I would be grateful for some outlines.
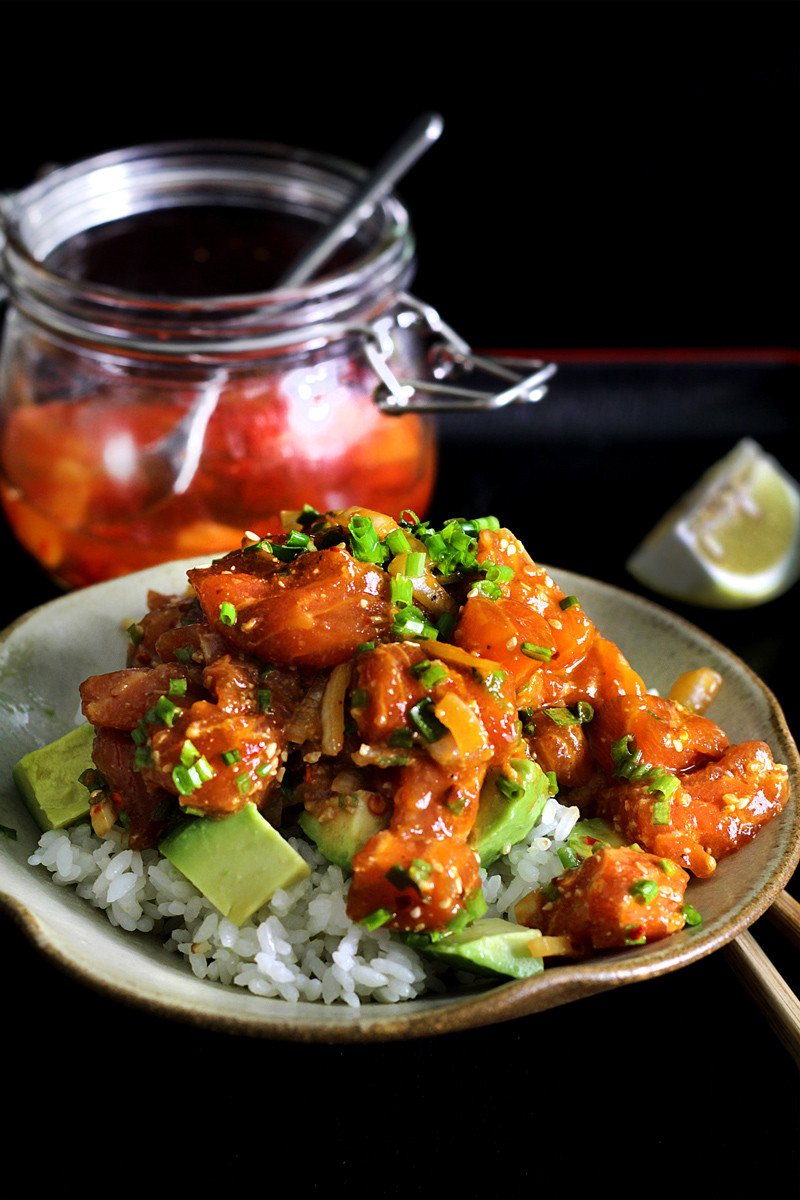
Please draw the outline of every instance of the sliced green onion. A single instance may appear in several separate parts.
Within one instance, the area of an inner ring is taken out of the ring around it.
[[[507,776],[503,775],[499,775],[496,780],[496,788],[503,796],[512,801],[520,800],[525,793],[525,787],[520,783],[511,779]]]
[[[416,639],[420,638],[428,640],[436,640],[439,632],[414,605],[409,605],[395,615],[393,625],[393,635],[401,640]]]
[[[191,645],[188,644],[177,648],[174,651],[175,658],[182,663],[187,664],[191,662],[193,651]]]
[[[357,653],[362,653],[370,651],[376,649],[376,643],[373,641],[369,641],[360,644],[357,648]]]
[[[566,610],[571,607],[575,606],[580,607],[580,603],[577,597],[571,594],[570,596],[566,596],[559,601],[559,605],[562,610]]]
[[[581,724],[591,722],[594,717],[594,707],[587,701],[582,700],[577,702],[576,707],[576,714]]]
[[[360,514],[355,514],[349,524],[352,556],[359,561],[381,564],[389,555],[389,551],[380,541],[371,519]]]
[[[257,692],[258,711],[262,714],[272,714],[272,693],[271,689],[265,688],[260,688]]]
[[[552,648],[536,644],[526,641],[521,644],[520,649],[522,653],[526,656],[537,660],[546,662],[552,659],[554,652]]]
[[[628,890],[629,894],[639,899],[642,904],[650,904],[658,894],[659,890],[658,884],[653,880],[645,877],[635,880],[630,886]]]
[[[427,659],[411,666],[411,671],[427,689],[431,689],[438,683],[447,677],[447,671],[441,663],[431,661]]]
[[[157,717],[164,722],[167,726],[172,727],[175,718],[182,710],[171,701],[169,700],[168,696],[164,695],[160,697],[155,706],[155,712]]]
[[[668,800],[662,799],[653,802],[651,816],[651,824],[659,826],[669,825],[670,821],[670,804]]]
[[[187,680],[182,677],[180,678],[171,678],[169,681],[169,695],[182,695],[186,693],[187,689]]]
[[[578,716],[574,714],[567,708],[563,706],[554,706],[556,707],[546,708],[542,711],[558,726],[565,727],[581,723]]]
[[[393,915],[392,911],[386,908],[378,908],[360,920],[358,924],[369,930],[374,930],[385,924],[391,919]]]
[[[392,731],[387,740],[387,744],[392,747],[413,748],[415,744],[415,737],[412,730],[405,728],[400,728]]]
[[[236,748],[221,753],[221,758],[224,764],[229,766],[233,765],[241,760],[241,752]]]
[[[150,767],[153,763],[153,753],[152,748],[148,745],[142,745],[136,747],[134,754],[134,763],[133,761],[134,770],[138,771]]]
[[[129,626],[127,631],[131,642],[134,646],[140,645],[144,636],[144,632],[142,627],[139,623],[134,623]]]
[[[249,775],[245,773],[242,773],[235,777],[235,781],[237,789],[240,795],[246,795],[252,790],[253,782]]]
[[[200,756],[198,751],[191,741],[186,738],[181,749],[180,760],[182,766],[189,767],[196,763]]]
[[[436,742],[447,733],[447,729],[438,719],[433,712],[433,703],[430,697],[425,697],[408,710],[408,718],[429,743]]]
[[[369,700],[369,693],[367,689],[361,688],[355,688],[351,693],[351,708],[360,709],[367,707]]]
[[[404,571],[405,575],[412,579],[424,576],[426,555],[421,552],[413,552],[406,555]]]
[[[682,911],[686,925],[692,927],[701,924],[702,918],[700,913],[688,902],[683,905]]]
[[[557,855],[564,869],[573,869],[579,866],[579,858],[572,849],[567,846],[563,846],[557,851]]]
[[[491,561],[487,561],[481,564],[481,569],[484,573],[486,579],[498,583],[507,582],[514,578],[514,571],[512,567],[506,564],[497,564]]]
[[[492,600],[496,600],[501,598],[503,594],[500,585],[490,580],[483,580],[474,584],[471,590],[470,594],[480,595]]]
[[[455,614],[448,612],[443,612],[436,623],[439,634],[443,640],[448,638],[452,632],[457,622],[457,618]]]
[[[308,504],[304,504],[297,518],[297,523],[305,528],[313,524],[322,514],[312,506]]]
[[[220,622],[227,626],[232,626],[236,623],[237,617],[237,612],[235,607],[230,601],[223,601],[220,605],[219,618]]]
[[[394,529],[388,533],[385,539],[385,544],[393,555],[407,554],[411,549],[410,544],[405,534],[402,529]]]
[[[412,579],[404,575],[399,575],[391,577],[390,590],[390,598],[392,604],[405,606],[411,604],[413,600],[413,586]]]

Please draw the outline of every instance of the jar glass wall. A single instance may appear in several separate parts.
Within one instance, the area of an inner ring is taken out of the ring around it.
[[[406,213],[395,197],[380,206],[325,274],[305,288],[283,289],[271,285],[306,239],[346,201],[359,179],[358,168],[279,147],[199,146],[193,144],[122,151],[56,172],[12,200],[2,268],[9,292],[0,371],[0,492],[7,519],[20,542],[62,585],[74,587],[172,559],[227,551],[247,532],[262,535],[280,528],[280,512],[310,504],[322,511],[359,504],[396,514],[406,507],[423,514],[432,493],[436,461],[435,430],[429,419],[413,414],[387,416],[372,400],[377,381],[364,352],[366,339],[389,339],[391,368],[400,378],[425,374],[424,347],[396,320],[414,267],[413,240]]]

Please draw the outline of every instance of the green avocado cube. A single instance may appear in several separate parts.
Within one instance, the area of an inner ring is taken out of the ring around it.
[[[531,977],[543,971],[543,959],[531,953],[529,945],[534,931],[501,918],[487,917],[476,921],[466,929],[431,941],[425,949],[427,953],[448,963],[455,968],[480,974],[509,976],[518,979]]]
[[[192,817],[185,820],[160,842],[159,850],[217,909],[239,926],[269,900],[278,889],[288,888],[310,874],[309,866],[280,833],[264,819],[251,801],[234,813],[223,817]]]
[[[539,765],[531,760],[513,758],[510,763],[517,780],[512,780],[498,769],[488,771],[481,791],[478,812],[467,842],[479,856],[482,867],[486,867],[508,851],[510,847],[525,838],[535,826],[549,796],[549,781]]]
[[[79,780],[81,774],[93,765],[91,754],[95,732],[91,724],[83,723],[52,743],[38,748],[23,756],[12,769],[12,777],[19,792],[36,823],[44,831],[62,828],[85,818],[90,811],[90,793]]]
[[[389,824],[389,813],[377,815],[372,813],[362,796],[342,796],[342,802],[329,819],[321,821],[307,811],[303,812],[298,819],[299,826],[310,840],[314,842],[326,859],[346,871],[351,869],[353,856],[378,832]]]

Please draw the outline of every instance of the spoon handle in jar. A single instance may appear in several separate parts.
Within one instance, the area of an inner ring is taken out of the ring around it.
[[[439,137],[443,129],[443,119],[436,113],[425,113],[417,119],[383,157],[336,219],[333,224],[322,229],[278,282],[277,287],[300,286],[307,283],[340,244],[349,239],[369,216],[379,201]]]

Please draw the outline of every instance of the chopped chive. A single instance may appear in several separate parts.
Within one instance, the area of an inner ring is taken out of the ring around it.
[[[641,903],[648,904],[652,902],[658,894],[659,890],[658,884],[653,880],[645,877],[633,881],[628,890],[629,894],[639,899]]]
[[[496,600],[501,598],[503,594],[500,585],[490,580],[485,579],[474,584],[470,594],[480,595],[492,600]]]
[[[408,717],[429,744],[442,738],[447,732],[446,728],[433,713],[433,702],[429,697],[425,697],[408,710]]]
[[[430,690],[438,683],[447,677],[447,671],[441,663],[428,660],[424,660],[411,666],[411,672],[419,679],[423,686]]]
[[[393,914],[391,910],[384,908],[378,908],[360,920],[358,924],[369,930],[374,930],[387,923],[392,918]]]
[[[448,638],[457,623],[457,618],[453,613],[443,612],[437,622],[437,629],[442,639]]]
[[[321,517],[321,513],[312,506],[308,504],[304,504],[297,518],[297,524],[305,528],[313,524],[317,519]]]
[[[668,800],[661,799],[653,802],[651,816],[651,824],[661,826],[670,824],[670,804]]]
[[[411,604],[413,600],[413,586],[412,579],[404,575],[399,575],[391,577],[390,588],[390,598],[392,604],[405,606]]]
[[[514,571],[512,567],[506,564],[497,564],[490,561],[486,561],[481,564],[481,568],[484,573],[486,579],[496,583],[500,583],[507,582],[514,578]]]
[[[356,514],[352,518],[348,527],[350,535],[351,549],[352,556],[359,561],[379,564],[384,562],[389,555],[389,549],[381,543],[371,519],[360,514]]]
[[[542,661],[548,662],[552,659],[554,652],[552,648],[525,641],[521,644],[520,649],[525,656]]]
[[[512,801],[520,800],[525,793],[525,787],[518,782],[504,775],[498,775],[496,782],[496,788],[503,796]]]
[[[190,740],[186,739],[183,744],[180,755],[180,762],[185,767],[189,767],[196,763],[200,756],[196,748]]]
[[[224,601],[220,604],[219,619],[221,623],[227,626],[233,626],[236,622],[237,618],[237,614],[235,606],[230,601]]]
[[[407,554],[411,549],[410,544],[403,530],[398,528],[393,530],[388,533],[385,539],[385,544],[393,555]]]
[[[439,631],[436,626],[432,625],[422,613],[413,605],[409,605],[395,615],[393,625],[393,635],[402,640],[422,638],[428,640],[434,640],[438,637]]]
[[[411,579],[418,578],[424,576],[425,570],[425,561],[426,555],[422,552],[413,552],[406,555],[404,573]]]
[[[155,711],[156,717],[164,722],[167,726],[172,727],[176,716],[181,712],[181,709],[169,700],[168,696],[164,695],[160,697],[155,706]]]
[[[545,708],[543,711],[557,726],[564,727],[575,725],[580,723],[579,718],[567,708],[563,706],[555,706],[557,707]]]
[[[557,851],[557,855],[564,869],[572,869],[579,866],[579,858],[572,849],[567,846],[563,846]]]
[[[153,753],[152,748],[148,745],[139,745],[134,752],[134,760],[133,764],[134,770],[139,771],[153,765]]]

